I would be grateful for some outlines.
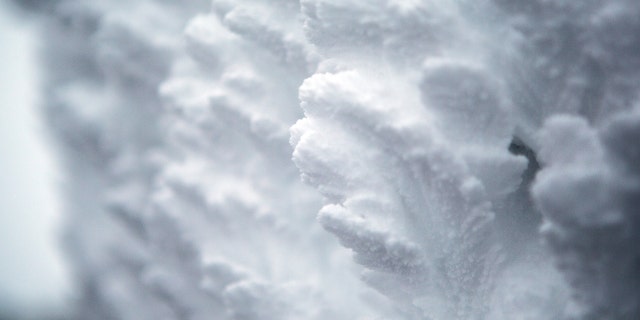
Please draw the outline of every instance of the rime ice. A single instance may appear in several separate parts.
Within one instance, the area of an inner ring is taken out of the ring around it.
[[[640,61],[640,6],[634,1],[395,1],[391,0],[163,1],[100,2],[61,0],[42,10],[48,102],[44,110],[67,159],[68,247],[83,289],[78,318],[115,319],[634,319],[639,317],[638,223],[640,118],[637,111]]]

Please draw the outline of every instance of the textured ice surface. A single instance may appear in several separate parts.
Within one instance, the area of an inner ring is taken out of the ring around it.
[[[87,319],[632,319],[639,318],[638,226],[640,113],[636,110],[640,61],[640,5],[631,0],[603,1],[395,1],[391,0],[165,1],[140,0],[99,2],[65,0],[41,4],[25,0],[24,5],[42,13],[45,66],[48,73],[45,112],[67,159],[67,244],[82,288],[77,317]]]

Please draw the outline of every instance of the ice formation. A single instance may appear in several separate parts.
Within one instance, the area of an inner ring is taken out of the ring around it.
[[[67,162],[67,247],[81,285],[78,319],[635,319],[640,317],[638,218],[640,191],[640,110],[636,109],[640,61],[640,5],[630,0],[603,1],[517,0],[470,1],[324,0],[103,1],[62,0],[45,2],[21,1],[22,5],[41,13],[44,65],[48,73],[45,112]]]

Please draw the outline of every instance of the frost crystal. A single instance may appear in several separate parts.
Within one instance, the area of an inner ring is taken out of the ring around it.
[[[636,108],[640,86],[640,4],[631,0],[569,2],[558,0],[504,1],[286,0],[94,1],[19,2],[41,14],[44,64],[48,73],[44,111],[67,162],[67,244],[81,288],[77,319],[640,319],[639,220],[640,198],[640,111]]]

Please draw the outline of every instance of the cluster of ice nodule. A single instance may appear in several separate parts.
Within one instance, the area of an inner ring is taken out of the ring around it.
[[[64,0],[20,3],[41,14],[44,65],[47,71],[44,111],[66,159],[66,245],[81,284],[78,319],[635,319],[640,317],[640,109],[636,108],[640,83],[640,3],[632,0],[592,1],[279,0],[105,1]]]

